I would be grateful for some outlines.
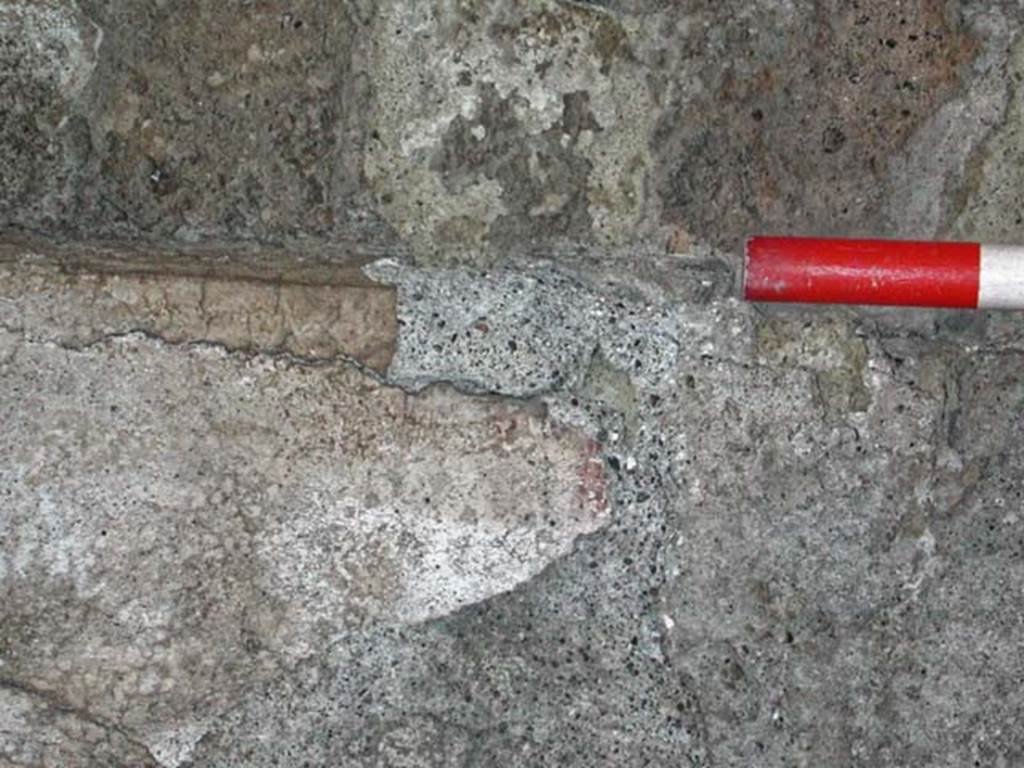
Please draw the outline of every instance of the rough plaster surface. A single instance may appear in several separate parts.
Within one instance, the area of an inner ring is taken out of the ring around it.
[[[0,766],[549,766],[1015,766],[1023,764],[1024,330],[1014,314],[750,307],[735,300],[738,243],[753,230],[1020,240],[1021,8],[1016,2],[774,0],[678,4],[646,0],[500,2],[32,2],[0,0],[0,743]]]
[[[469,398],[438,388],[414,398],[343,367],[232,355],[215,346],[193,345],[185,350],[135,334],[97,342],[81,351],[4,332],[5,440],[0,450],[4,499],[0,580],[4,587],[3,673],[60,698],[72,708],[140,729],[219,714],[244,687],[314,654],[347,633],[378,623],[417,623],[511,588],[566,552],[576,536],[601,528],[609,515],[604,470],[595,441],[548,419],[542,405]],[[63,595],[61,606],[47,606],[47,596]]]

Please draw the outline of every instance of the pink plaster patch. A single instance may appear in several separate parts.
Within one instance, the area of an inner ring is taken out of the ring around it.
[[[577,492],[582,508],[596,516],[601,515],[608,510],[608,495],[607,480],[604,469],[604,464],[601,454],[602,445],[595,440],[589,438],[584,442],[583,461],[579,470],[579,483]]]

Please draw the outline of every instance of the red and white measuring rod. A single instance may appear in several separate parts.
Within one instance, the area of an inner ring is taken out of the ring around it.
[[[906,241],[859,239],[833,239],[759,236],[747,240],[744,281],[744,297],[750,301],[889,305],[958,308],[1024,309],[1024,247],[957,242]]]

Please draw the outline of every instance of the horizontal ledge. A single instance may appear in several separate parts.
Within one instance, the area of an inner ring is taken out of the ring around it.
[[[168,248],[132,243],[87,243],[0,239],[0,327],[16,329],[32,339],[79,347],[121,334],[142,332],[172,343],[212,342],[230,349],[260,353],[284,353],[317,360],[347,358],[383,373],[389,366],[397,344],[397,293],[394,286],[373,281],[363,274],[358,259],[320,251],[311,255],[287,249],[205,245]]]
[[[83,273],[228,280],[242,282],[320,286],[385,287],[367,277],[362,270],[364,266],[387,254],[353,244],[317,245],[308,247],[233,243],[176,244],[172,246],[134,241],[82,241],[0,236],[0,265],[16,264],[52,266],[67,274]]]

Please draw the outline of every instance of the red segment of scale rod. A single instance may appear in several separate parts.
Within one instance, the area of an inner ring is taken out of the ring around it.
[[[747,241],[744,281],[744,296],[749,301],[889,305],[928,307],[975,308],[979,305],[981,247],[976,243],[758,236]]]

